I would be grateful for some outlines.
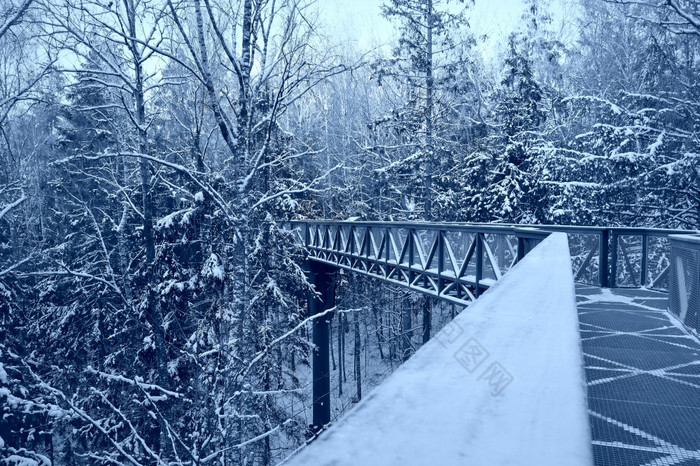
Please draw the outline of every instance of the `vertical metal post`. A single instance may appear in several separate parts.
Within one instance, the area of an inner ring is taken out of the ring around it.
[[[504,249],[505,239],[504,235],[498,234],[496,237],[498,251],[497,258],[497,266],[502,270],[504,266],[505,262],[505,253]]]
[[[609,280],[609,287],[613,289],[616,285],[617,272],[618,252],[618,234],[613,230],[611,234],[611,259],[610,266],[611,270]]]
[[[480,283],[482,278],[483,272],[483,253],[482,234],[477,232],[475,240],[476,242],[475,258],[476,270],[476,280],[475,297],[480,297]]]
[[[408,276],[408,284],[410,287],[413,281],[414,274],[413,270],[414,256],[415,229],[409,229],[408,234],[409,236],[407,240],[408,242],[408,260],[409,268],[407,276]]]
[[[517,258],[516,262],[520,262],[524,257],[526,253],[526,247],[525,238],[519,236],[518,238],[517,236]]]
[[[515,233],[517,240],[516,262],[520,261],[542,241],[551,233],[531,228],[527,229],[515,229],[514,233]]]
[[[354,255],[355,243],[355,226],[351,226],[350,229],[348,236],[348,240],[349,244],[348,250],[350,255]]]
[[[642,246],[641,269],[641,275],[640,286],[645,287],[647,279],[648,257],[647,258],[648,250],[648,238],[646,235],[642,235]]]
[[[371,226],[368,226],[365,233],[366,237],[366,258],[370,258],[373,251],[373,247],[372,245],[373,241],[372,228]]]
[[[609,250],[609,229],[602,229],[599,238],[599,276],[600,286],[604,288],[609,287],[609,264],[608,260]]]
[[[348,262],[352,268],[356,268],[357,264],[357,260],[353,257],[355,253],[355,227],[353,224],[350,229],[348,236],[348,255],[349,253]]]
[[[441,295],[444,288],[444,282],[443,278],[444,268],[444,235],[442,230],[439,230],[437,234],[437,239],[438,271],[438,295]]]
[[[391,245],[390,230],[387,226],[387,228],[385,228],[385,241],[384,245],[385,251],[385,277],[389,277],[389,269],[390,251]]]
[[[329,336],[332,313],[328,313],[313,320],[312,340],[314,345],[312,358],[313,424],[310,426],[314,434],[323,429],[331,421],[331,404],[329,352],[330,341]],[[333,307],[335,299],[335,282],[334,278],[335,268],[313,261],[308,261],[309,278],[319,296],[312,294],[309,298],[309,315],[318,315]]]
[[[366,247],[366,266],[365,268],[367,272],[372,268],[372,264],[370,260],[373,250],[372,241],[373,243],[372,226],[367,226],[365,235]],[[375,260],[377,259],[375,256]]]

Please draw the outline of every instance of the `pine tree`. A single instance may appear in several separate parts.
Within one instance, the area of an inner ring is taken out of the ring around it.
[[[490,205],[489,209],[494,218],[503,221],[529,223],[536,223],[541,220],[542,193],[533,173],[536,157],[535,152],[540,139],[538,131],[547,119],[542,106],[543,93],[535,78],[529,53],[529,44],[526,38],[514,33],[509,38],[508,53],[505,60],[501,85],[496,95],[497,103],[494,111],[499,130],[497,137],[497,150],[489,186]]]

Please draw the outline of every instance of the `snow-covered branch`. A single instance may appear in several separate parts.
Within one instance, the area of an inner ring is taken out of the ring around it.
[[[8,204],[0,210],[0,220],[8,213],[14,208],[18,206],[24,202],[28,199],[26,195],[23,193],[20,198]]]

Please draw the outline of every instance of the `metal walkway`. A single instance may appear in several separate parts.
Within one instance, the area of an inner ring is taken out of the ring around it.
[[[579,320],[586,372],[595,464],[600,465],[700,465],[700,340],[690,335],[667,311],[669,294],[650,289],[671,291],[671,306],[690,328],[699,328],[700,278],[697,273],[700,262],[700,241],[696,236],[685,240],[673,235],[697,233],[677,230],[540,225],[536,226],[391,222],[352,222],[314,220],[289,222],[289,227],[307,251],[309,272],[322,298],[310,299],[310,313],[322,315],[332,311],[334,291],[332,275],[340,268],[415,291],[452,304],[469,305],[505,274],[551,232],[567,233],[573,275],[577,285]],[[330,393],[328,361],[328,337],[330,316],[314,320],[314,421],[311,429],[317,432],[330,422]]]
[[[675,323],[667,312],[667,294],[643,289],[606,289],[585,285],[577,285],[577,294],[580,328],[586,371],[590,417],[596,465],[667,465],[700,466],[700,342]]]

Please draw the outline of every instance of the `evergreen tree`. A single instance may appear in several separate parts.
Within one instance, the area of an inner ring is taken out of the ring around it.
[[[494,156],[494,165],[488,187],[490,200],[489,210],[494,218],[503,221],[519,223],[538,223],[542,218],[541,210],[543,199],[540,186],[534,175],[536,151],[541,141],[540,129],[546,120],[546,115],[542,107],[543,93],[535,78],[529,53],[529,43],[525,37],[514,34],[509,37],[509,46],[500,87],[496,94],[497,101],[494,112],[499,131],[496,137],[498,151]]]

